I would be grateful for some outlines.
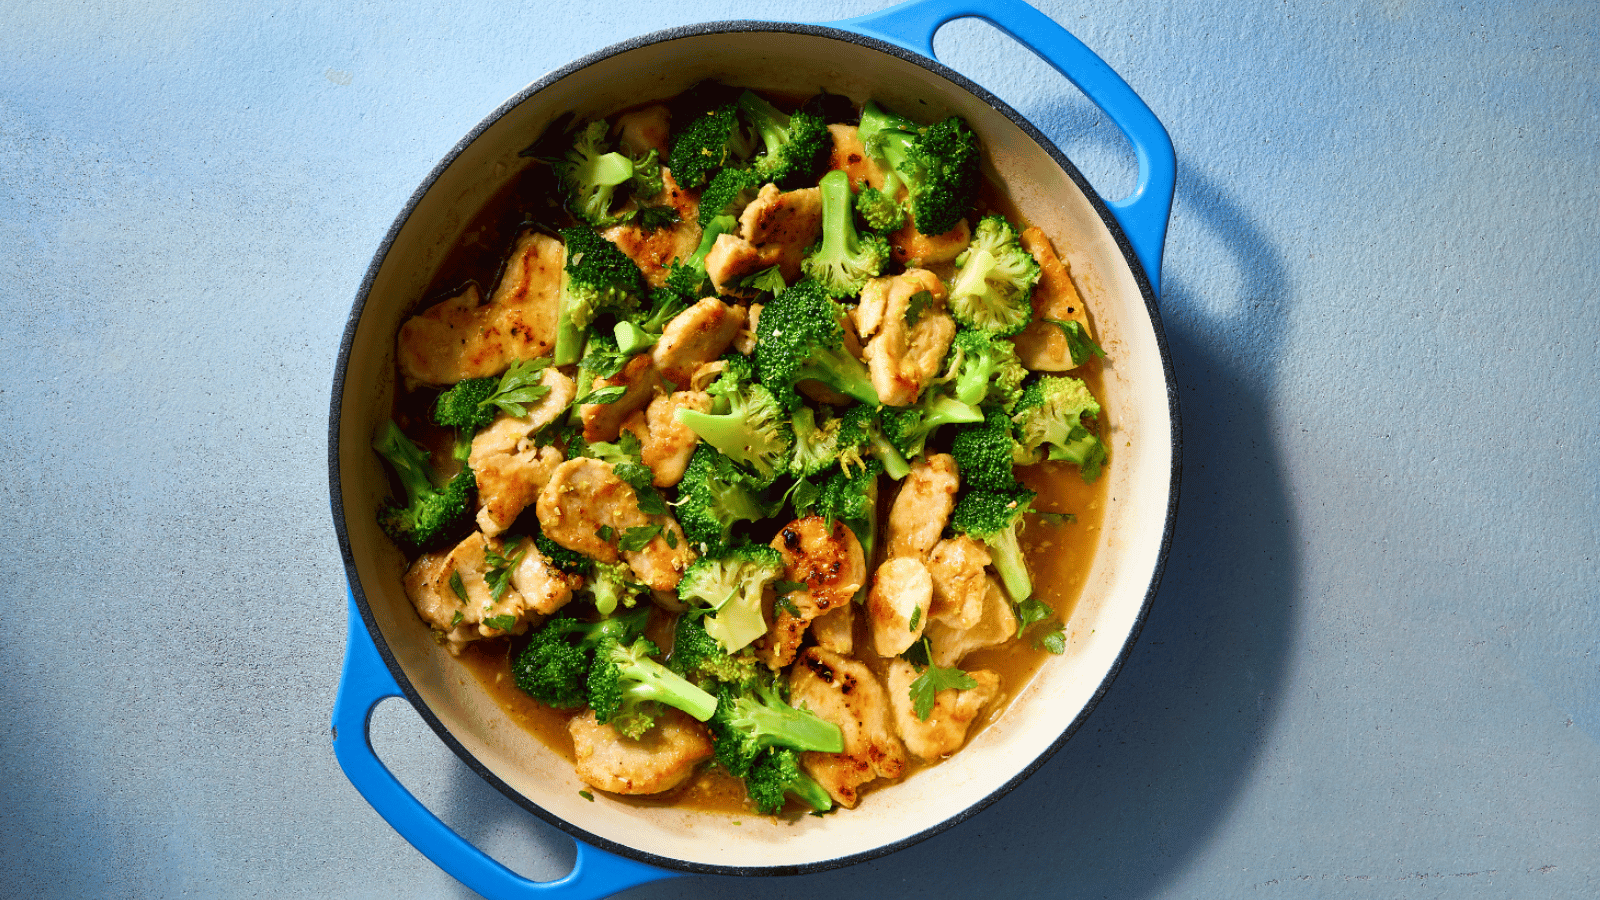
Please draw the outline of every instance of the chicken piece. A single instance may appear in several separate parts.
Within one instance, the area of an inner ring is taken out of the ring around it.
[[[633,433],[641,442],[641,461],[652,470],[652,482],[657,488],[673,487],[681,480],[689,459],[697,445],[698,437],[692,430],[677,421],[676,414],[678,409],[689,409],[701,412],[710,412],[712,404],[710,396],[701,390],[657,394],[645,411],[635,413],[622,425],[622,430]]]
[[[966,249],[971,240],[971,230],[966,220],[962,219],[949,231],[940,235],[926,235],[916,230],[915,225],[909,222],[889,235],[892,259],[908,267],[934,267],[950,263]]]
[[[481,302],[478,288],[471,286],[457,296],[441,302],[408,319],[400,329],[397,345],[398,365],[403,376],[411,381],[439,385],[498,374],[514,363],[547,355],[555,344],[564,249],[560,239],[531,231],[517,242],[496,289],[487,303]]]
[[[935,703],[926,720],[917,716],[910,697],[910,686],[920,674],[913,665],[901,658],[892,662],[885,676],[897,730],[907,749],[922,760],[936,761],[958,750],[965,742],[970,725],[1000,693],[1001,677],[992,671],[980,669],[966,673],[978,684],[968,689],[945,688],[937,693]]]
[[[940,541],[928,555],[927,568],[932,580],[933,594],[930,616],[951,628],[960,630],[973,627],[981,617],[987,585],[986,567],[993,561],[986,545],[964,534]]]
[[[737,286],[738,279],[776,265],[787,283],[794,283],[800,276],[800,263],[806,252],[820,238],[822,217],[820,188],[813,187],[781,193],[774,183],[762,186],[755,200],[740,215],[740,229],[737,235],[720,235],[706,258],[707,272],[718,292],[738,296],[753,296],[754,292]]]
[[[862,352],[874,387],[882,403],[891,406],[909,406],[916,402],[922,390],[939,371],[957,329],[953,320],[943,311],[944,285],[935,274],[925,269],[910,269],[900,275],[872,278],[864,287],[854,314],[855,331],[867,341]],[[916,315],[913,323],[908,324],[913,298],[925,293],[932,298]]]
[[[651,206],[670,206],[678,212],[678,221],[666,227],[646,229],[634,220],[600,230],[600,234],[612,242],[638,265],[647,283],[652,287],[660,287],[665,283],[673,260],[692,256],[698,248],[702,233],[698,221],[698,195],[678,187],[668,170],[662,168],[663,190],[644,204]]]
[[[541,615],[551,615],[570,602],[574,592],[583,586],[583,576],[564,573],[553,565],[536,547],[532,538],[522,538],[509,552],[509,557],[514,559],[520,553],[522,559],[511,571],[509,578],[511,587],[521,594],[528,609]]]
[[[876,652],[882,657],[894,657],[904,652],[920,639],[929,619],[928,612],[933,593],[933,585],[927,569],[922,560],[903,556],[889,559],[879,566],[868,594],[865,610]]]
[[[657,371],[677,388],[687,387],[699,367],[723,355],[744,324],[744,312],[742,308],[725,304],[714,298],[704,298],[681,312],[667,323],[660,338],[651,351],[651,358]]]
[[[564,547],[605,563],[618,560],[617,537],[627,529],[650,524],[650,517],[641,511],[633,488],[616,476],[609,463],[589,458],[575,458],[557,466],[548,482],[537,498],[536,509],[541,528],[547,537]],[[603,528],[609,528],[611,536],[609,541],[597,534]]]
[[[674,517],[667,515],[651,515],[647,524],[659,527],[660,531],[639,550],[622,550],[622,556],[633,571],[636,578],[652,590],[662,592],[676,590],[684,571],[698,558]]]
[[[884,687],[865,664],[815,646],[805,649],[790,671],[790,701],[793,706],[807,708],[818,716],[839,726],[843,734],[843,752],[835,754],[810,751],[800,754],[801,767],[841,805],[851,809],[858,803],[860,787],[878,778],[900,778],[907,764],[906,748],[893,728],[890,702]]]
[[[882,189],[886,177],[875,159],[868,155],[859,135],[857,126],[844,124],[831,124],[827,127],[831,134],[833,147],[828,168],[845,171],[852,186],[859,188],[863,183],[877,189]]]
[[[854,641],[855,603],[846,603],[838,606],[814,619],[809,630],[819,646],[836,653],[847,656],[853,653]]]
[[[924,560],[939,540],[955,504],[954,497],[960,485],[954,458],[948,454],[938,453],[928,455],[913,463],[890,509],[887,521],[886,558],[909,556]]]
[[[982,613],[977,623],[969,629],[956,629],[935,618],[925,629],[931,651],[932,662],[942,667],[956,666],[971,651],[999,644],[1015,636],[1017,630],[1016,617],[1002,587],[992,577],[986,578]]]
[[[527,407],[527,416],[519,418],[501,412],[488,427],[474,435],[469,465],[477,468],[479,460],[489,455],[513,453],[527,449],[533,436],[565,412],[575,395],[575,385],[569,377],[555,368],[546,368],[541,374],[540,384],[550,389],[543,399]]]
[[[585,442],[614,442],[619,436],[622,423],[634,412],[645,408],[651,401],[661,383],[661,377],[652,364],[649,354],[641,353],[631,358],[621,371],[609,378],[594,379],[590,387],[590,393],[607,387],[622,386],[626,388],[624,395],[609,403],[585,403],[580,406],[580,416],[583,425]]]
[[[573,741],[576,774],[585,783],[597,789],[617,794],[642,795],[661,793],[684,783],[694,772],[697,764],[713,755],[713,746],[705,726],[679,710],[668,708],[652,728],[636,741],[623,737],[611,725],[598,723],[591,709],[570,720],[568,728]]]
[[[515,452],[483,455],[471,464],[477,487],[479,501],[476,522],[485,535],[496,536],[509,529],[526,509],[534,504],[555,470],[563,461],[563,454],[554,447],[528,446]]]
[[[1019,244],[1033,256],[1042,271],[1031,298],[1034,314],[1033,321],[1012,339],[1020,361],[1031,371],[1064,372],[1077,367],[1071,356],[1067,340],[1061,328],[1047,320],[1075,321],[1082,325],[1085,335],[1093,337],[1087,311],[1072,281],[1067,264],[1057,255],[1048,237],[1038,227],[1031,227],[1021,232]]]
[[[664,103],[654,103],[628,111],[618,116],[612,127],[612,132],[617,137],[623,152],[634,158],[642,157],[653,149],[658,152],[658,158],[663,159],[669,154],[670,110]]]
[[[785,594],[785,603],[777,604],[770,617],[773,626],[754,644],[758,658],[773,668],[780,668],[792,662],[807,629],[813,620],[835,608],[849,604],[865,582],[866,566],[863,550],[856,537],[841,520],[830,525],[819,515],[795,520],[783,527],[770,543],[784,560],[786,580],[807,586]]]
[[[443,636],[447,650],[454,655],[475,639],[526,632],[530,615],[542,612],[512,585],[507,585],[497,599],[488,581],[490,570],[488,555],[491,551],[502,556],[508,551],[499,541],[475,532],[451,550],[424,554],[411,564],[403,579],[404,588],[423,621]],[[538,606],[558,608],[563,602],[559,588],[552,588],[535,599]],[[565,599],[571,599],[569,586]]]

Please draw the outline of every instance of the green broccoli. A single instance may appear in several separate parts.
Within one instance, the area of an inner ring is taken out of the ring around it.
[[[763,307],[757,326],[755,357],[757,373],[785,411],[792,412],[802,401],[795,387],[800,381],[815,380],[839,392],[875,407],[880,402],[865,365],[845,348],[840,308],[817,281],[803,279],[776,296]]]
[[[882,432],[888,442],[907,459],[913,459],[924,454],[927,443],[935,432],[943,425],[982,422],[984,417],[980,408],[962,402],[942,391],[929,389],[925,391],[917,403],[909,407],[885,408],[881,417]]]
[[[635,262],[592,228],[579,226],[561,231],[566,257],[561,287],[559,319],[554,354],[555,365],[575,364],[582,354],[588,329],[598,316],[607,313],[625,317],[637,308],[646,292],[643,276]]]
[[[603,616],[612,615],[620,605],[630,609],[634,607],[640,594],[648,590],[647,586],[636,581],[630,568],[625,562],[617,561],[612,563],[594,562],[591,573],[584,586],[592,600],[597,611]]]
[[[522,522],[527,522],[535,548],[548,564],[567,574],[587,575],[594,567],[594,560],[582,554],[564,547],[545,535],[540,527],[536,515],[522,518]]]
[[[675,515],[688,540],[710,552],[726,546],[733,540],[733,531],[738,522],[757,522],[770,513],[762,501],[759,492],[728,458],[709,446],[702,444],[692,454],[679,483]]]
[[[518,418],[527,417],[527,405],[538,402],[548,395],[550,388],[542,383],[542,373],[550,361],[547,357],[516,362],[500,376],[465,379],[440,394],[434,404],[433,419],[436,424],[456,429],[457,435],[456,457],[464,461],[469,457],[472,436],[489,426],[500,411]]]
[[[698,219],[703,228],[717,217],[726,216],[737,218],[748,204],[754,200],[764,183],[764,179],[751,168],[723,168],[711,180],[699,197]]]
[[[862,111],[858,133],[869,154],[879,161],[887,176],[882,192],[894,198],[902,181],[908,191],[913,221],[918,231],[929,236],[946,233],[973,210],[980,181],[980,153],[977,138],[959,117],[952,117],[924,128],[869,101]]]
[[[1021,447],[1019,455],[1026,461],[1037,461],[1039,457],[1073,462],[1079,466],[1081,476],[1086,483],[1091,483],[1099,477],[1108,454],[1104,444],[1084,423],[1085,419],[1096,419],[1101,411],[1100,405],[1082,380],[1068,376],[1043,376],[1025,388],[1013,411],[1012,417]]]
[[[726,412],[706,412],[680,407],[675,414],[677,422],[689,428],[702,440],[743,467],[757,486],[766,486],[786,469],[794,440],[793,431],[772,393],[760,383],[749,383],[743,390],[725,396]]]
[[[1003,409],[995,408],[988,412],[983,423],[957,426],[950,450],[964,487],[990,491],[1013,491],[1019,486],[1013,468],[1017,443],[1012,431],[1012,421]]]
[[[745,544],[700,557],[685,571],[678,586],[679,599],[688,604],[708,608],[713,611],[704,618],[703,627],[729,654],[741,650],[767,631],[761,596],[767,585],[780,579],[784,571],[781,555],[772,547],[762,544]]]
[[[839,461],[839,438],[842,422],[840,418],[828,416],[819,424],[817,420],[817,413],[809,406],[801,405],[792,413],[791,422],[794,441],[787,468],[787,474],[796,478],[808,478],[819,474],[834,466]]]
[[[706,631],[699,611],[689,611],[679,616],[675,628],[673,646],[668,662],[670,668],[692,681],[702,685],[712,681],[729,685],[743,685],[755,681],[763,669],[752,648],[746,647],[731,654],[727,653],[719,642]]]
[[[613,332],[618,352],[626,358],[648,350],[658,342],[666,325],[693,302],[693,298],[687,298],[668,285],[651,289],[648,295],[648,304],[626,319],[617,322]]]
[[[719,236],[736,232],[738,228],[738,221],[732,215],[721,215],[704,223],[701,240],[695,252],[688,257],[674,260],[670,266],[664,288],[676,294],[686,303],[692,303],[705,295],[711,286],[707,273],[705,260]]]
[[[455,428],[459,433],[469,436],[493,423],[497,410],[489,404],[489,399],[495,394],[500,378],[492,376],[480,378],[467,378],[441,393],[434,403],[433,420],[438,425]]]
[[[874,458],[852,472],[840,471],[835,473],[823,484],[812,511],[830,521],[842,521],[861,543],[864,559],[872,560],[877,526],[878,476],[884,472],[883,464]]]
[[[813,809],[817,814],[832,810],[833,800],[825,789],[801,770],[797,752],[784,748],[776,748],[767,751],[752,767],[744,779],[747,792],[759,812],[770,815],[780,813],[788,796],[792,795]]]
[[[952,315],[963,327],[983,330],[1001,336],[1011,336],[1023,330],[1032,318],[1031,293],[1040,276],[1040,269],[1033,257],[1018,243],[1018,232],[1002,215],[987,215],[979,221],[968,247],[955,260],[958,269],[949,287],[948,304]]]
[[[528,643],[512,660],[511,670],[516,686],[539,702],[557,709],[576,709],[588,704],[587,680],[593,663],[595,647],[605,640],[631,642],[642,634],[648,621],[649,608],[642,607],[633,613],[587,622],[572,617],[564,612],[546,621],[544,625],[530,633]]]
[[[436,486],[428,452],[409,439],[391,419],[373,443],[374,450],[387,461],[399,479],[406,496],[405,504],[387,500],[378,511],[378,521],[383,531],[406,551],[413,552],[434,548],[464,533],[473,516],[475,476],[469,467],[463,466],[460,472],[442,487]]]
[[[754,170],[764,181],[776,183],[781,189],[814,184],[818,174],[826,164],[831,146],[831,136],[822,118],[802,109],[787,116],[769,102],[750,91],[744,91],[738,102],[740,110],[751,123],[764,146],[764,153],[756,157],[752,164]]]
[[[1021,487],[1007,491],[968,490],[958,501],[951,514],[950,527],[954,532],[968,535],[985,543],[990,551],[993,565],[1014,604],[1021,604],[1032,595],[1031,578],[1018,540],[1017,531],[1036,494]]]
[[[603,120],[595,120],[578,131],[563,158],[555,162],[554,167],[561,180],[569,211],[577,218],[593,226],[604,227],[626,220],[630,214],[612,214],[611,209],[619,187],[630,182],[635,176],[635,162],[623,153],[605,151],[608,124]]]
[[[659,652],[655,644],[641,636],[628,643],[608,636],[597,643],[587,679],[588,701],[599,723],[612,725],[623,736],[637,740],[654,725],[659,712],[657,703],[674,707],[703,722],[711,718],[717,707],[716,697],[691,683],[652,657]]]
[[[746,777],[765,751],[773,748],[834,753],[843,752],[843,736],[839,727],[807,710],[795,708],[789,704],[781,681],[767,674],[741,686],[725,686],[719,691],[717,711],[708,724],[712,733],[715,758],[722,767],[737,777]]]
[[[904,206],[888,194],[867,184],[863,184],[855,198],[855,211],[870,229],[885,234],[898,230],[904,224],[906,216]]]
[[[896,481],[903,479],[911,471],[908,457],[897,448],[885,434],[884,417],[895,412],[892,408],[870,406],[860,404],[849,408],[841,418],[838,446],[841,469],[847,472],[853,468],[866,464],[869,458],[876,461],[882,466],[883,472]]]
[[[943,378],[951,382],[956,400],[973,406],[997,405],[1010,408],[1021,395],[1023,381],[1027,373],[1016,353],[1014,344],[987,331],[965,328],[958,331],[952,342]]]
[[[868,280],[882,273],[890,258],[890,245],[882,236],[869,232],[858,232],[855,226],[848,175],[841,170],[830,170],[819,181],[822,209],[822,238],[801,261],[802,271],[817,281],[830,296],[840,298],[858,295]]]
[[[667,165],[678,185],[689,190],[697,190],[705,186],[712,177],[725,166],[738,164],[748,157],[753,149],[753,140],[745,133],[739,114],[739,106],[733,102],[711,108],[691,117],[672,137]]]

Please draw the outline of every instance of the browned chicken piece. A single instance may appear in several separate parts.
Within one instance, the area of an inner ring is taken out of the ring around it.
[[[856,536],[840,520],[830,524],[821,516],[810,516],[794,520],[783,527],[770,543],[784,560],[786,580],[806,585],[805,589],[787,593],[787,603],[777,605],[772,616],[772,627],[754,645],[758,658],[773,668],[785,667],[793,660],[809,624],[818,617],[839,606],[848,604],[866,581],[866,566],[862,548]]]
[[[636,263],[651,287],[664,285],[674,259],[690,257],[698,248],[701,237],[701,229],[698,223],[698,201],[696,195],[679,187],[672,178],[670,172],[663,168],[662,172],[664,187],[661,193],[646,202],[651,206],[670,206],[678,212],[678,221],[669,226],[647,230],[634,220],[601,230],[600,234],[612,242]]]
[[[555,470],[563,461],[563,454],[554,447],[530,446],[513,452],[483,455],[471,464],[477,487],[479,501],[476,522],[485,535],[494,536],[505,532],[527,508],[534,504]],[[478,456],[475,443],[474,456]]]
[[[562,608],[583,584],[583,576],[564,573],[553,565],[535,546],[532,537],[519,540],[508,552],[509,559],[522,554],[521,561],[510,571],[510,587],[521,594],[528,609],[540,615],[550,615]]]
[[[924,631],[929,640],[932,662],[943,667],[956,666],[971,651],[999,644],[1016,635],[1016,617],[1002,587],[991,577],[986,579],[983,608],[979,621],[969,629],[956,629],[935,618]]]
[[[536,592],[530,600],[512,582],[496,599],[487,580],[490,567],[486,556],[490,550],[512,558],[520,548],[505,548],[500,541],[475,532],[450,550],[424,554],[412,563],[402,580],[406,592],[424,622],[443,635],[446,648],[454,655],[473,640],[525,632],[531,616],[554,611],[570,600],[573,584],[569,581],[541,582],[532,571],[525,583]],[[529,555],[538,555],[528,540]]]
[[[927,455],[913,463],[891,507],[887,520],[886,558],[909,556],[923,560],[938,542],[954,507],[954,497],[960,485],[954,458],[948,454],[938,453]]]
[[[985,544],[963,534],[939,541],[928,555],[927,568],[932,580],[933,594],[930,616],[951,628],[961,630],[973,627],[981,618],[987,586],[986,568],[993,560]]]
[[[1092,337],[1087,311],[1072,281],[1068,266],[1056,253],[1048,237],[1038,227],[1030,227],[1020,234],[1020,245],[1031,254],[1040,267],[1041,274],[1031,298],[1035,318],[1013,340],[1019,359],[1029,370],[1059,372],[1071,370],[1078,365],[1072,359],[1066,338],[1060,327],[1046,320],[1076,321],[1081,324],[1085,334]]]
[[[810,632],[819,646],[836,653],[848,656],[853,653],[854,643],[854,629],[856,605],[852,603],[844,603],[815,618],[811,623]]]
[[[546,536],[562,546],[605,563],[615,562],[618,558],[616,537],[628,529],[650,524],[650,517],[641,511],[633,488],[616,476],[609,463],[589,458],[576,458],[558,465],[537,500],[536,509],[541,528]],[[610,529],[611,537],[608,541],[597,533],[603,526]]]
[[[665,104],[655,103],[634,109],[618,116],[612,127],[612,132],[618,139],[623,151],[633,158],[642,157],[651,150],[657,151],[659,159],[664,160],[669,152],[670,112]]]
[[[583,425],[585,442],[614,442],[619,436],[622,423],[634,412],[645,408],[653,398],[662,381],[648,354],[642,353],[635,356],[613,377],[594,379],[589,388],[589,393],[609,387],[621,386],[627,388],[622,396],[611,403],[586,403],[580,405],[580,415]]]
[[[859,800],[860,787],[878,778],[900,778],[907,764],[906,748],[893,728],[890,702],[884,687],[865,664],[812,645],[804,650],[790,672],[790,701],[841,727],[844,750],[840,753],[803,752],[800,757],[801,767],[843,807],[854,808]]]
[[[667,515],[651,515],[647,524],[660,527],[660,531],[639,550],[623,550],[622,555],[638,579],[654,591],[671,591],[676,589],[684,571],[694,562],[697,556],[674,517]]]
[[[772,183],[762,187],[755,200],[746,207],[740,217],[740,229],[737,235],[721,235],[706,257],[707,272],[718,292],[738,296],[750,296],[755,292],[738,288],[737,280],[776,265],[787,283],[794,283],[800,276],[800,263],[806,252],[820,238],[822,213],[820,189],[815,187],[782,192]]]
[[[689,459],[697,445],[698,437],[692,430],[677,421],[676,414],[679,409],[689,409],[701,412],[710,412],[712,404],[710,396],[701,390],[657,394],[645,411],[634,413],[622,426],[623,430],[634,434],[641,442],[641,461],[652,470],[652,481],[655,487],[673,487],[681,480]]]
[[[585,783],[597,789],[617,794],[642,795],[661,793],[682,784],[693,774],[697,765],[712,755],[713,747],[705,726],[678,710],[669,708],[637,742],[622,736],[611,725],[598,723],[591,709],[570,720],[568,728],[573,741],[576,774]]]
[[[966,249],[971,239],[970,225],[963,218],[949,231],[940,235],[926,235],[916,230],[914,224],[908,223],[889,235],[892,259],[908,267],[934,267],[953,262],[956,257]]]
[[[895,657],[907,650],[920,639],[929,620],[929,609],[933,594],[933,584],[927,568],[921,560],[906,555],[889,559],[878,567],[868,594],[865,611],[875,650],[882,657]]]
[[[957,329],[955,323],[943,309],[945,287],[937,275],[925,269],[910,269],[902,274],[872,278],[864,287],[854,313],[855,330],[866,342],[862,354],[880,401],[888,406],[909,406],[916,403],[923,389],[939,371]],[[916,315],[914,322],[908,322],[913,298],[925,293],[932,299]]]
[[[478,289],[471,285],[461,294],[426,309],[402,324],[397,343],[398,365],[403,376],[411,381],[439,385],[498,374],[515,362],[546,356],[553,348],[557,327],[561,275],[564,264],[564,248],[558,239],[532,231],[521,238],[515,246],[498,286],[487,303],[481,302]]]
[[[833,147],[828,168],[845,171],[852,186],[858,190],[862,183],[881,190],[884,183],[884,174],[876,160],[868,155],[859,135],[857,126],[844,124],[832,124],[827,127],[831,134]]]
[[[902,658],[891,663],[885,678],[894,714],[894,721],[900,736],[911,753],[924,760],[936,761],[957,751],[964,744],[971,724],[1000,693],[1001,680],[999,675],[989,670],[974,670],[967,673],[977,684],[969,689],[948,688],[937,692],[935,703],[926,720],[917,716],[910,697],[910,685],[920,675],[915,667]]]
[[[742,307],[730,306],[714,298],[704,298],[681,312],[667,323],[660,338],[651,350],[651,358],[657,371],[677,388],[689,387],[694,372],[701,366],[723,355],[744,324],[745,315]]]

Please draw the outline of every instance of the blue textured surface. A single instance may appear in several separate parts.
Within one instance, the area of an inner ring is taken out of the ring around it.
[[[1184,487],[1174,553],[1142,639],[1088,726],[1034,778],[969,823],[881,861],[809,877],[753,880],[686,878],[632,889],[625,898],[846,896],[1015,897],[1593,897],[1600,889],[1600,376],[1594,271],[1600,240],[1600,11],[1592,4],[1056,3],[1038,3],[1120,71],[1166,124],[1178,149],[1179,186],[1166,255],[1163,308],[1184,404]],[[325,498],[324,437],[329,382],[344,318],[373,250],[414,187],[456,139],[523,84],[580,54],[661,26],[762,15],[820,22],[864,14],[880,4],[810,0],[769,12],[722,1],[639,4],[605,22],[581,4],[0,3],[0,547],[0,591],[8,625],[0,639],[0,895],[39,897],[471,897],[395,834],[348,785],[329,749],[327,723],[343,649],[345,588]],[[516,869],[548,880],[571,867],[571,842],[484,787],[400,703],[388,702],[375,717],[377,750],[432,809]],[[985,26],[958,22],[938,35],[940,57],[1033,117],[1111,198],[1132,189],[1131,154],[1084,100]]]

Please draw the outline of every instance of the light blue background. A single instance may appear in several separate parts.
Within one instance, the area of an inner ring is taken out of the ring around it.
[[[1590,3],[1039,2],[1123,74],[1169,127],[1180,163],[1161,303],[1184,406],[1183,505],[1166,578],[1127,666],[1085,728],[1034,778],[970,822],[881,861],[799,879],[676,879],[628,891],[627,898],[751,897],[1576,898],[1600,895],[1599,320],[1594,268],[1600,254],[1600,7]],[[459,137],[521,86],[575,57],[655,28],[753,15],[827,22],[880,8],[857,0],[805,0],[774,9],[713,0],[621,4],[242,3],[0,3],[0,609],[0,895],[22,897],[469,897],[393,833],[354,792],[335,765],[326,732],[346,627],[343,575],[326,499],[325,424],[337,344],[362,272],[409,193]],[[420,796],[481,845],[535,878],[566,873],[571,842],[476,780],[401,703],[390,702],[377,714],[377,747]],[[1033,117],[1111,198],[1131,188],[1131,160],[1111,125],[1049,70],[982,25],[960,22],[939,34],[940,57]]]

